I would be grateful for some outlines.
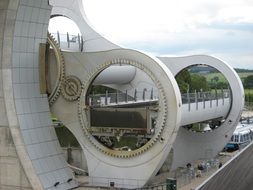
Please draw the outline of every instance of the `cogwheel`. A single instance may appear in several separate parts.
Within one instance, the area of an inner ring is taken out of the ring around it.
[[[67,76],[62,84],[62,94],[64,98],[68,101],[73,101],[77,100],[80,96],[82,91],[82,85],[80,79],[75,76]]]
[[[133,157],[135,157],[141,154],[142,154],[153,146],[154,146],[161,137],[162,134],[166,124],[167,114],[167,102],[165,94],[163,87],[159,81],[155,76],[152,71],[148,69],[145,65],[136,61],[125,59],[116,59],[107,62],[102,65],[96,69],[92,74],[91,72],[90,79],[91,79],[103,70],[109,66],[107,65],[122,64],[126,64],[132,65],[138,68],[140,68],[153,80],[155,84],[158,88],[160,96],[160,101],[163,106],[161,106],[160,111],[161,113],[158,120],[157,126],[158,126],[156,134],[143,146],[138,149],[131,151],[124,151],[112,150],[108,148],[97,142],[97,141],[90,133],[88,128],[89,124],[86,111],[82,108],[85,104],[85,90],[87,90],[89,86],[89,82],[85,83],[82,84],[81,91],[82,91],[80,97],[78,101],[78,116],[80,124],[82,127],[85,135],[92,145],[96,147],[96,149],[107,155],[118,158],[123,158],[127,159]]]
[[[57,74],[56,72],[57,78],[56,76],[56,81],[53,88],[51,93],[49,95],[49,104],[50,106],[53,104],[60,94],[61,90],[61,85],[64,79],[65,75],[65,67],[63,55],[59,46],[59,45],[52,35],[48,32],[48,34],[47,38],[48,42],[52,48],[54,52],[56,58],[57,70]]]

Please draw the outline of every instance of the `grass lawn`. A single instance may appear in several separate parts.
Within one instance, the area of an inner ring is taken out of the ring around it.
[[[245,107],[250,110],[253,110],[253,89],[244,89],[245,95]]]
[[[207,82],[211,82],[211,79],[215,77],[218,77],[220,82],[225,82],[226,80],[223,74],[221,73],[211,73],[203,75],[206,77]]]
[[[204,74],[204,75],[209,83],[210,81],[211,83],[211,79],[217,76],[218,77],[220,82],[225,82],[226,80],[223,74],[221,73],[210,73],[208,74]],[[242,81],[248,76],[251,75],[253,75],[253,73],[251,72],[246,72],[244,73],[238,73],[238,74]]]
[[[244,89],[245,95],[252,94],[253,94],[253,89]]]

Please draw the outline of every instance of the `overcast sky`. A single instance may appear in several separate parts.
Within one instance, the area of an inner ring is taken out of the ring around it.
[[[97,31],[112,41],[125,47],[132,48],[148,52],[158,56],[179,56],[197,54],[206,54],[216,56],[234,67],[247,68],[253,69],[253,0],[157,0],[84,0],[85,11],[90,22]]]

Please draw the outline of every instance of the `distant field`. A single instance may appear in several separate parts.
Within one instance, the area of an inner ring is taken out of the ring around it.
[[[224,76],[222,75],[224,74],[218,73],[208,73],[210,74],[205,74],[205,76],[208,82],[210,82],[212,78],[214,78],[216,76],[220,79],[218,80],[224,82],[226,80]],[[250,72],[246,72],[244,73],[238,73],[238,74],[242,81],[244,80],[244,78],[250,75],[253,75],[252,71],[250,74]],[[253,95],[253,89],[244,89],[246,95],[251,94]]]
[[[253,94],[253,89],[244,89],[244,91],[246,95],[249,94]]]
[[[218,73],[211,73],[203,75],[206,77],[208,83],[209,82],[210,82],[212,78],[217,77],[218,77],[220,82],[225,82],[226,80],[224,76],[222,75],[224,74]]]
[[[244,89],[245,95],[245,106],[249,109],[253,110],[253,88],[251,89]],[[218,77],[219,78],[218,82],[226,82],[226,80],[224,76],[223,75],[223,74],[216,72],[218,73],[212,73],[204,74],[200,74],[206,77],[207,82],[211,82],[211,81],[214,77]],[[250,75],[253,75],[253,72],[239,72],[238,74],[242,81],[243,82],[246,77]]]
[[[253,89],[244,89],[245,95],[245,107],[248,109],[253,110]]]
[[[243,79],[250,75],[253,75],[252,71],[250,74],[250,72],[246,72],[244,73],[238,73],[238,74],[242,81],[245,80]]]
[[[212,78],[216,77],[216,76],[218,77],[220,82],[225,82],[226,80],[224,76],[222,75],[224,74],[218,73],[210,73],[208,74],[204,74],[204,75],[206,78],[208,82],[210,82]],[[248,76],[251,75],[253,75],[253,73],[251,72],[244,72],[242,73],[238,73],[238,74],[242,81]]]

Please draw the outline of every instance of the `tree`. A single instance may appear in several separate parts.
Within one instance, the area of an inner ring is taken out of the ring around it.
[[[211,89],[210,88],[205,77],[206,76],[204,76],[197,74],[193,74],[191,75],[189,71],[187,69],[183,69],[176,77],[176,80],[180,89],[181,93],[186,93],[189,88],[190,92],[194,92],[195,90],[200,91],[201,88],[203,91],[207,91]]]
[[[253,86],[253,75],[248,75],[250,76],[247,76],[244,80],[243,84],[245,88],[252,88]]]
[[[191,83],[190,87],[191,91],[200,91],[202,89],[203,91],[207,91],[211,89],[210,88],[208,85],[207,81],[205,77],[197,74],[193,74],[192,76],[191,74]]]
[[[177,73],[176,80],[177,82],[180,90],[182,94],[183,93],[186,93],[191,83],[191,76],[188,70],[187,69],[183,69],[178,75]]]
[[[211,80],[211,82],[217,83],[219,81],[219,77],[218,76],[214,76]]]
[[[224,82],[220,81],[222,82],[218,82],[216,86],[216,89],[228,89],[229,87],[229,86],[228,82]]]

